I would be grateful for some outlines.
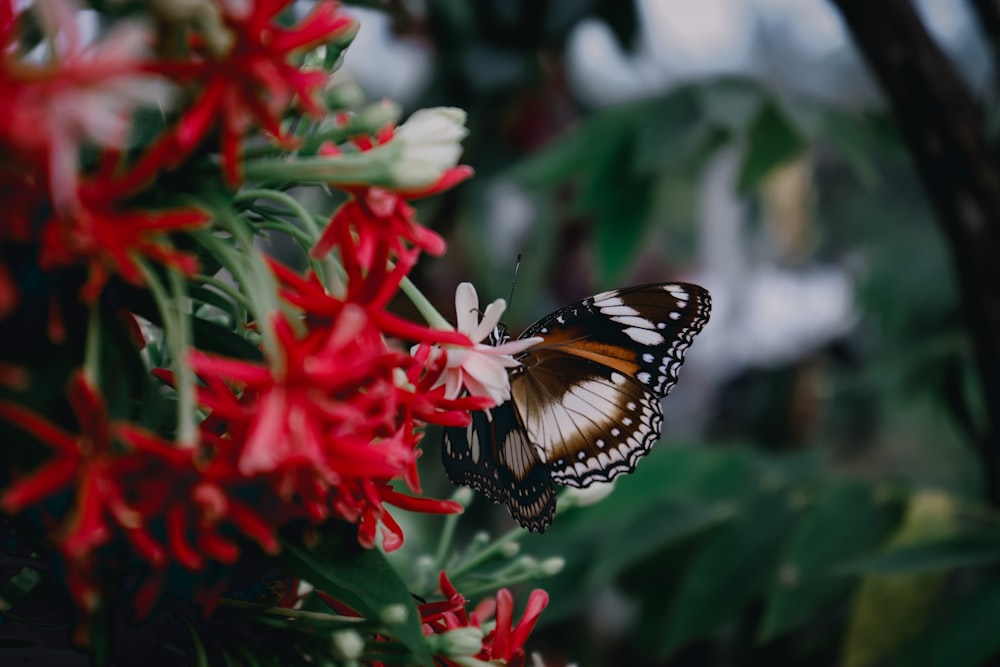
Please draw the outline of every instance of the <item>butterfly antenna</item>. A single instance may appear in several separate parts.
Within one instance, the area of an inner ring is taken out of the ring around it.
[[[511,306],[513,299],[521,258],[521,254],[519,253],[516,258],[509,297],[507,303],[507,308],[505,312],[505,319],[503,323],[506,329],[506,317],[509,316]]]

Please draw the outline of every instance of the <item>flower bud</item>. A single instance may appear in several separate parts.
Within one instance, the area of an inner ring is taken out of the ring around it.
[[[392,175],[397,185],[406,188],[418,188],[432,184],[440,178],[444,172],[457,164],[462,152],[461,141],[468,133],[465,127],[466,113],[461,109],[449,107],[439,107],[415,111],[407,121],[397,128],[394,139],[390,144],[401,146],[401,154],[392,166]]]
[[[401,604],[391,604],[383,608],[380,613],[380,620],[389,625],[397,625],[405,622],[408,616],[408,612],[405,606]]]
[[[469,626],[456,628],[440,634],[431,635],[426,638],[428,646],[433,654],[451,658],[466,656],[474,656],[482,650],[483,631],[481,628]]]
[[[331,644],[331,652],[334,657],[343,660],[356,660],[361,658],[364,654],[365,644],[364,638],[357,632],[353,630],[340,630],[332,633],[330,638]]]

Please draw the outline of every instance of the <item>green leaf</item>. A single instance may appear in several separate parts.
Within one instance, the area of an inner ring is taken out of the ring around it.
[[[846,559],[855,557],[873,548],[883,541],[895,518],[891,507],[876,500],[871,485],[861,482],[847,481],[834,483],[823,490],[820,496],[796,527],[785,548],[778,570],[778,575],[767,600],[763,621],[759,632],[760,640],[766,642],[797,625],[835,599],[846,595],[854,585],[853,581],[844,577],[830,576],[832,568]]]
[[[758,186],[772,172],[778,167],[796,157],[804,151],[806,145],[792,121],[772,101],[763,106],[748,130],[746,152],[743,159],[738,180],[738,190],[745,192]]]
[[[632,167],[639,173],[652,173],[683,166],[701,145],[709,126],[704,121],[698,101],[691,87],[682,87],[668,95],[651,101],[639,122],[635,136],[635,154]]]
[[[692,641],[708,636],[741,612],[750,601],[766,588],[772,577],[774,564],[793,513],[787,492],[779,491],[765,494],[747,502],[735,518],[713,534],[703,548],[691,561],[671,606],[669,621],[663,631],[659,652],[665,657]]]
[[[721,127],[735,134],[742,134],[747,131],[753,121],[759,114],[765,98],[759,85],[749,80],[741,79],[723,79],[706,84],[697,89],[697,94],[703,114],[713,124]]]
[[[593,559],[594,566],[587,575],[585,589],[595,590],[610,581],[621,572],[652,555],[698,533],[716,526],[732,517],[732,506],[724,503],[708,503],[687,501],[662,504],[646,504],[643,510],[624,520],[612,525],[601,542]]]
[[[944,621],[927,628],[924,634],[916,640],[904,652],[899,664],[915,666],[938,667],[952,667],[956,665],[983,665],[1000,650],[1000,635],[997,631],[996,620],[1000,615],[1000,585],[994,584],[973,593]]]
[[[401,641],[411,653],[416,664],[432,665],[432,659],[422,633],[420,617],[414,601],[406,585],[389,563],[380,548],[364,549],[357,545],[353,531],[334,524],[326,524],[321,542],[311,550],[282,537],[282,551],[272,559],[279,567],[310,582],[315,586],[343,602],[369,619],[383,622],[386,632]],[[406,619],[399,623],[384,624],[384,612],[391,607],[401,607],[406,610]]]
[[[983,533],[952,536],[925,543],[899,547],[888,551],[852,561],[837,568],[837,572],[844,574],[876,573],[881,574],[904,574],[947,571],[963,567],[973,567],[993,564],[1000,561],[1000,536],[995,533]]]
[[[864,667],[885,662],[888,658],[897,656],[909,643],[923,634],[933,613],[937,594],[946,576],[936,572],[918,574],[904,573],[882,574],[869,574],[863,578],[855,595],[842,646],[842,664],[846,667]],[[905,513],[899,527],[889,542],[891,547],[900,548],[932,543],[954,534],[957,505],[954,498],[940,491],[920,490],[909,496]]]
[[[626,271],[635,262],[650,222],[654,191],[652,179],[634,177],[617,180],[609,179],[593,196],[589,197],[592,208],[597,217],[594,238],[595,263],[598,283],[606,285],[621,282]]]

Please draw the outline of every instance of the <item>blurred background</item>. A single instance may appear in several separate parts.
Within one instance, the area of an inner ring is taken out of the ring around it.
[[[1000,645],[995,438],[991,394],[990,319],[976,315],[1000,282],[992,283],[990,247],[974,248],[955,221],[971,210],[984,228],[996,223],[989,194],[971,187],[964,209],[952,194],[998,162],[972,163],[995,124],[986,112],[996,97],[996,7],[960,0],[861,2],[816,0],[388,0],[350,5],[363,26],[338,76],[356,81],[371,99],[387,96],[409,109],[446,104],[468,110],[470,132],[463,161],[478,171],[472,182],[421,205],[420,218],[449,240],[445,257],[424,259],[413,279],[449,318],[458,281],[474,281],[483,302],[508,295],[518,254],[522,257],[508,324],[515,333],[559,306],[605,289],[645,282],[683,279],[707,286],[715,301],[711,320],[690,351],[679,385],[666,402],[663,439],[605,501],[558,517],[547,534],[522,539],[522,553],[566,558],[563,573],[541,582],[553,599],[532,644],[547,665],[764,665],[987,664]],[[513,525],[505,510],[479,498],[459,525],[464,540],[479,529],[500,533]],[[439,433],[430,432],[422,471],[429,494],[451,493],[438,460]],[[411,554],[433,551],[415,524],[406,541]],[[949,138],[964,128],[974,137],[953,150]],[[938,63],[923,81],[920,66]]]

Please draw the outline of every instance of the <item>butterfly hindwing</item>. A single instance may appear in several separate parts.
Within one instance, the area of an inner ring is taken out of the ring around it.
[[[681,283],[647,285],[602,293],[556,311],[528,328],[520,337],[541,336],[545,339],[518,358],[522,365],[512,372],[511,388],[515,405],[540,458],[550,467],[552,478],[560,484],[578,487],[611,480],[621,474],[630,472],[658,439],[663,421],[659,401],[669,393],[677,381],[685,350],[707,321],[711,304],[708,292],[699,286]]]
[[[512,403],[507,402],[491,410],[492,420],[483,412],[474,412],[467,428],[445,428],[443,447],[444,466],[449,479],[455,484],[468,486],[480,492],[494,503],[506,503],[513,517],[524,527],[541,533],[551,522],[554,513],[556,497],[548,469],[537,456],[527,434],[518,421]]]

